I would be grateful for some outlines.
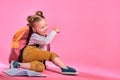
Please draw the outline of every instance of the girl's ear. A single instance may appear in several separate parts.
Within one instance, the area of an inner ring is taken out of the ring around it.
[[[36,32],[36,30],[33,26],[32,28],[33,32]]]

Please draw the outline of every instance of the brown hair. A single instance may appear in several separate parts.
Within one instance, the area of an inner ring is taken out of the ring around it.
[[[38,11],[34,13],[36,14],[34,15],[31,16],[31,15],[27,17],[28,25],[29,27],[33,27],[34,26],[34,22],[36,22],[45,18],[42,11]]]
[[[33,32],[32,27],[34,27],[34,23],[43,19],[45,19],[45,18],[42,11],[38,11],[36,12],[34,13],[36,14],[28,16],[27,18],[28,24],[27,25],[29,28],[29,32],[27,41],[26,45],[27,45],[31,36]]]

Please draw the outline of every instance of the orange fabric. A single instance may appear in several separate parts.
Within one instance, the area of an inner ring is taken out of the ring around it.
[[[39,71],[42,72],[45,68],[45,67],[43,64],[44,59],[46,61],[52,61],[53,63],[53,60],[57,57],[59,57],[56,53],[44,50],[42,50],[38,48],[37,48],[34,46],[28,46],[24,49],[23,54],[22,62],[25,63],[30,63],[30,69],[35,71]]]
[[[18,61],[18,56],[19,58],[20,51],[26,44],[28,36],[29,31],[29,27],[27,26],[28,27],[24,27],[20,29],[17,31],[16,32],[14,35],[13,40],[12,38],[11,51],[9,57],[9,63],[13,60]]]
[[[23,27],[23,28],[17,31],[16,32],[12,40],[11,48],[19,48],[19,41],[23,36],[25,32],[25,31],[29,29],[28,27]]]

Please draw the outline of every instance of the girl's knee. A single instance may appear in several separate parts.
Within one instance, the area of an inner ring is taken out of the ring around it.
[[[44,64],[42,62],[36,61],[35,61],[31,62],[31,64],[30,69],[38,72],[43,72],[45,68]]]
[[[51,60],[52,62],[56,57],[60,57],[55,53],[52,53]]]

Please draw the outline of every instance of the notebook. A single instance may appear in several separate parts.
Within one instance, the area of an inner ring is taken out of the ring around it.
[[[45,77],[45,75],[39,72],[34,71],[26,69],[16,68],[10,68],[12,69],[4,70],[3,72],[10,76],[33,76],[36,77],[34,76],[39,77]]]

